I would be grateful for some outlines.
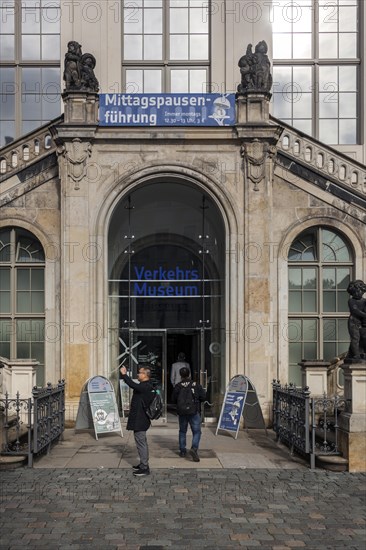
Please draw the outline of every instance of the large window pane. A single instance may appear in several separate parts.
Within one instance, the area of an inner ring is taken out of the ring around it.
[[[10,60],[14,59],[15,54],[14,51],[14,35],[2,35],[4,36],[0,36],[0,59],[4,60]]]
[[[190,80],[189,93],[208,93],[208,81],[207,74],[206,70],[192,69],[190,72]]]
[[[161,70],[144,70],[144,93],[162,93],[162,81]]]
[[[57,35],[43,35],[42,38],[42,60],[60,60],[60,37]]]
[[[188,33],[188,15],[189,9],[170,9],[170,33]]]
[[[339,120],[339,143],[344,144],[357,144],[357,129],[356,120],[349,120]]]
[[[337,120],[324,119],[319,121],[319,136],[320,140],[328,144],[338,144],[338,124]]]
[[[22,38],[22,60],[41,60],[41,47],[40,37],[37,35],[34,36],[30,35],[24,35]]]
[[[144,9],[144,33],[151,34],[162,34],[162,10],[158,9]]]
[[[281,59],[292,58],[292,42],[290,34],[280,34],[280,33],[274,36],[273,49],[273,54],[275,59]]]
[[[156,35],[145,35],[144,40],[144,60],[162,60],[162,36],[160,35],[154,36]]]
[[[190,60],[196,60],[200,59],[204,60],[208,59],[208,35],[191,35],[190,40]]]
[[[44,311],[44,292],[32,292],[31,295],[31,313],[43,313]]]
[[[304,59],[311,58],[312,54],[312,50],[311,35],[309,34],[297,34],[299,35],[294,35],[293,40],[293,59]]]
[[[190,33],[208,33],[208,22],[209,18],[204,15],[205,13],[202,8],[198,9],[190,9]]]
[[[144,93],[143,80],[143,70],[131,70],[131,69],[126,71],[126,93]]]
[[[357,35],[354,33],[349,33],[345,34],[341,33],[339,37],[339,57],[343,59],[348,58],[355,58],[357,55]]]
[[[143,56],[142,55],[142,35],[127,35],[124,39],[124,60],[142,60]]]

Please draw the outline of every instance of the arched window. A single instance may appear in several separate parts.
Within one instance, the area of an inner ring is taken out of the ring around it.
[[[330,360],[347,350],[349,345],[349,336],[347,327],[348,311],[348,298],[347,287],[353,275],[353,256],[351,248],[344,236],[330,228],[322,227],[313,227],[300,234],[291,245],[288,256],[289,268],[289,324],[288,328],[289,348],[289,381],[297,384],[301,384],[301,372],[298,363],[303,359],[319,359]]]
[[[28,231],[18,228],[6,228],[0,230],[0,355],[12,359],[37,359],[40,363],[37,372],[37,384],[44,384],[44,333],[45,329],[44,280],[44,274],[45,258],[43,249],[39,241]]]

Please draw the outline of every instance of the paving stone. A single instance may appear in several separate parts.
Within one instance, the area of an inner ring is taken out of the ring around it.
[[[204,469],[156,470],[147,478],[135,480],[128,469],[69,469],[66,477],[65,471],[48,468],[18,469],[15,476],[11,471],[3,471],[2,476],[0,527],[3,536],[0,543],[1,550],[50,548],[54,550],[79,549],[98,550],[103,549],[140,550],[141,545],[153,550],[153,545],[165,548],[200,548],[228,550],[232,548],[259,547],[263,550],[280,550],[305,547],[309,550],[329,550],[334,549],[365,550],[365,509],[363,501],[366,475],[344,473],[330,476],[327,472],[314,472],[304,469],[285,470],[265,469],[260,470]],[[296,499],[299,494],[303,496],[313,495],[313,501]]]

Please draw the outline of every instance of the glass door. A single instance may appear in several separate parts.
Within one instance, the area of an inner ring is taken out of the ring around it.
[[[167,408],[166,405],[167,398],[166,391],[166,357],[167,337],[166,330],[148,330],[130,329],[125,331],[120,340],[121,348],[119,360],[125,365],[133,379],[137,379],[138,367],[148,367],[151,371],[151,381],[155,388],[160,391],[164,404],[164,411],[161,420],[166,421]]]

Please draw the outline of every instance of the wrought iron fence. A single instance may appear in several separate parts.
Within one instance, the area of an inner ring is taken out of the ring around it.
[[[338,423],[339,415],[343,407],[346,407],[346,401],[337,395],[329,398],[325,395],[321,398],[311,398],[312,427],[312,440],[310,460],[311,468],[315,468],[315,463],[316,455],[341,455],[339,450],[338,431],[339,426]]]
[[[38,454],[49,451],[53,442],[62,437],[65,425],[65,383],[63,379],[54,387],[49,382],[45,388],[35,387],[32,391],[32,397],[27,399],[20,399],[18,391],[15,398],[9,398],[8,393],[5,394],[5,398],[0,400],[0,406],[3,410],[4,420],[4,442],[0,454],[14,456],[28,456],[28,467],[33,466],[33,457]]]
[[[291,454],[296,452],[305,456],[310,460],[310,467],[315,468],[316,455],[340,455],[338,444],[338,419],[341,409],[345,404],[345,400],[336,395],[333,397],[311,398],[309,388],[299,388],[292,384],[282,386],[279,381],[274,380],[272,385],[273,389],[273,428],[278,440],[286,444],[290,449]]]

